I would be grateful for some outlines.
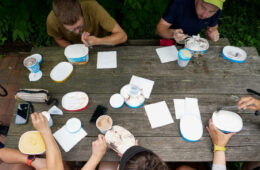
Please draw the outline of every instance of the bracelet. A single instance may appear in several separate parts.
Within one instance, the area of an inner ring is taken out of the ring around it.
[[[215,144],[214,143],[214,148],[213,152],[218,151],[224,151],[224,153],[226,149],[224,148],[226,147],[219,146]]]

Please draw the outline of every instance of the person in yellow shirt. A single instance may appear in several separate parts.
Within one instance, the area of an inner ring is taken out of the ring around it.
[[[53,9],[49,14],[47,18],[47,32],[56,42],[59,46],[64,47],[74,43],[78,43],[83,42],[86,46],[103,45],[116,45],[124,42],[127,40],[127,36],[125,32],[115,20],[109,14],[104,8],[95,1],[85,1],[80,3],[78,0],[54,0],[52,5]]]

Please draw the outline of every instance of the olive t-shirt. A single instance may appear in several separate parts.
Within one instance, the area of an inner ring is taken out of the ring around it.
[[[109,14],[104,8],[95,1],[83,1],[85,2],[81,2],[81,4],[84,20],[84,28],[83,30],[97,37],[102,37],[106,36],[108,32],[112,32],[113,29],[117,23]],[[77,43],[81,42],[81,36],[82,35],[71,32],[65,28],[55,15],[53,11],[51,11],[47,18],[47,33],[51,36],[55,38],[62,38],[73,43]]]

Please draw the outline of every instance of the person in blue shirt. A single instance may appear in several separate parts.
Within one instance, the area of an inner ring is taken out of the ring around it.
[[[173,39],[177,42],[184,40],[187,36],[198,35],[202,29],[206,28],[206,34],[208,39],[214,41],[214,42],[219,40],[218,22],[219,16],[220,18],[222,7],[223,9],[223,4],[225,0],[172,0],[170,4],[157,25],[156,31],[162,38]]]

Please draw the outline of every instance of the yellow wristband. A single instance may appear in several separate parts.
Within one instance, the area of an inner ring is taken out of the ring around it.
[[[214,148],[213,152],[218,151],[225,151],[226,150],[225,147],[217,146],[219,145],[214,144]]]

